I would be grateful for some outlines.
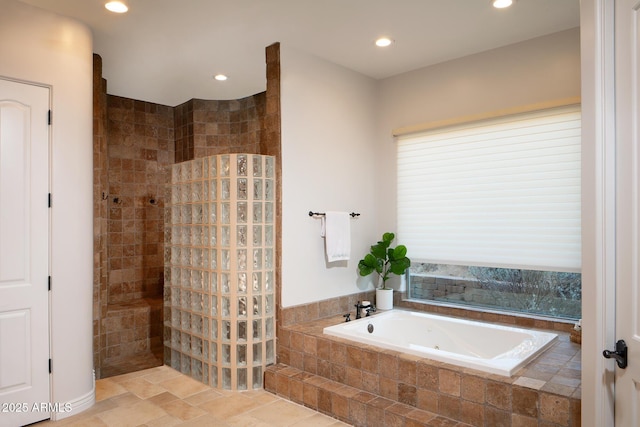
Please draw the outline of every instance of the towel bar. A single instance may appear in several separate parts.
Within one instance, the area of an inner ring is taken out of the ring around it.
[[[322,212],[317,212],[309,211],[308,215],[311,217],[316,216],[323,216],[326,214]],[[353,218],[360,216],[360,213],[351,212],[349,215]]]

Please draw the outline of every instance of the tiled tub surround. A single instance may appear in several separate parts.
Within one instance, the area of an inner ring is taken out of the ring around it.
[[[345,321],[341,314],[296,324],[302,307],[282,309],[282,322],[278,330],[278,365],[269,368],[265,377],[265,386],[268,390],[357,426],[428,425],[458,425],[453,420],[475,426],[515,426],[575,427],[580,425],[580,386],[581,364],[580,346],[570,341],[562,323],[523,319],[525,323],[542,323],[560,333],[554,345],[511,377],[488,374],[402,353],[353,342],[322,334],[322,328]],[[331,307],[348,311],[352,298],[370,298],[367,293],[313,304],[305,307],[307,314],[319,316]],[[493,314],[495,321],[512,324],[516,322],[511,316]],[[416,421],[416,417],[423,417],[423,423]],[[449,420],[442,421],[437,418],[446,416]]]
[[[484,372],[507,376],[512,375],[552,344],[557,337],[556,333],[513,327],[407,310],[395,309],[346,323],[342,322],[324,329],[325,334],[431,359],[462,367],[473,368]]]
[[[172,166],[170,205],[165,213],[169,221],[165,228],[165,313],[168,317],[165,334],[165,363],[199,381],[217,388],[232,390],[262,389],[264,368],[275,361],[275,226],[274,213],[275,191],[275,157],[250,154],[227,154],[183,162]]]

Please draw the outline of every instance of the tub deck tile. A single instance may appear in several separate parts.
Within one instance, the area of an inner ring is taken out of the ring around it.
[[[444,426],[469,427],[473,425],[463,423],[423,410],[352,387],[289,367],[279,364],[267,367],[266,377],[274,379],[265,382],[265,389],[272,393],[280,395],[280,389],[293,390],[299,390],[297,383],[302,385],[302,396],[297,392],[290,396],[295,402],[334,417],[342,421],[353,425],[370,427],[375,426],[388,427],[417,425],[424,426]],[[270,385],[273,381],[277,385],[278,391]]]
[[[581,357],[579,345],[569,341],[569,334],[561,330],[555,330],[559,335],[557,340],[534,360],[510,377],[488,373],[402,353],[323,334],[324,327],[342,323],[344,320],[341,315],[278,328],[278,335],[293,336],[294,332],[298,343],[303,341],[304,362],[298,366],[276,365],[274,373],[267,370],[265,378],[278,375],[303,384],[301,397],[296,385],[283,388],[298,402],[332,416],[355,426],[382,426],[386,427],[498,425],[515,426],[541,425],[552,421],[556,427],[574,427],[580,425],[580,395]],[[296,351],[287,346],[278,355]],[[287,343],[278,341],[279,349]],[[293,374],[292,369],[299,369],[300,373]],[[544,412],[537,409],[544,406]]]

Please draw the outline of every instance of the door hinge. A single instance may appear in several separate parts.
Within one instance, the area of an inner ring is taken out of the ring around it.
[[[51,357],[48,361],[49,372],[51,375],[52,371],[52,361]]]
[[[48,125],[51,125],[52,123],[52,110],[48,110]]]
[[[48,207],[51,208],[52,206],[52,194],[50,193],[48,193]]]
[[[48,276],[48,291],[51,291],[52,280],[51,276]]]

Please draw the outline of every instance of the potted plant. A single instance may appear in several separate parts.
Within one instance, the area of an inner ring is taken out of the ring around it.
[[[386,283],[392,274],[400,276],[409,268],[411,261],[406,255],[408,249],[403,245],[399,245],[394,248],[390,247],[392,242],[395,238],[395,234],[387,232],[382,235],[382,240],[371,246],[370,251],[358,264],[358,271],[361,276],[366,276],[374,272],[378,273],[378,282],[382,282],[380,287],[376,289],[376,304],[378,309],[389,309],[393,308],[393,289],[386,286]]]

